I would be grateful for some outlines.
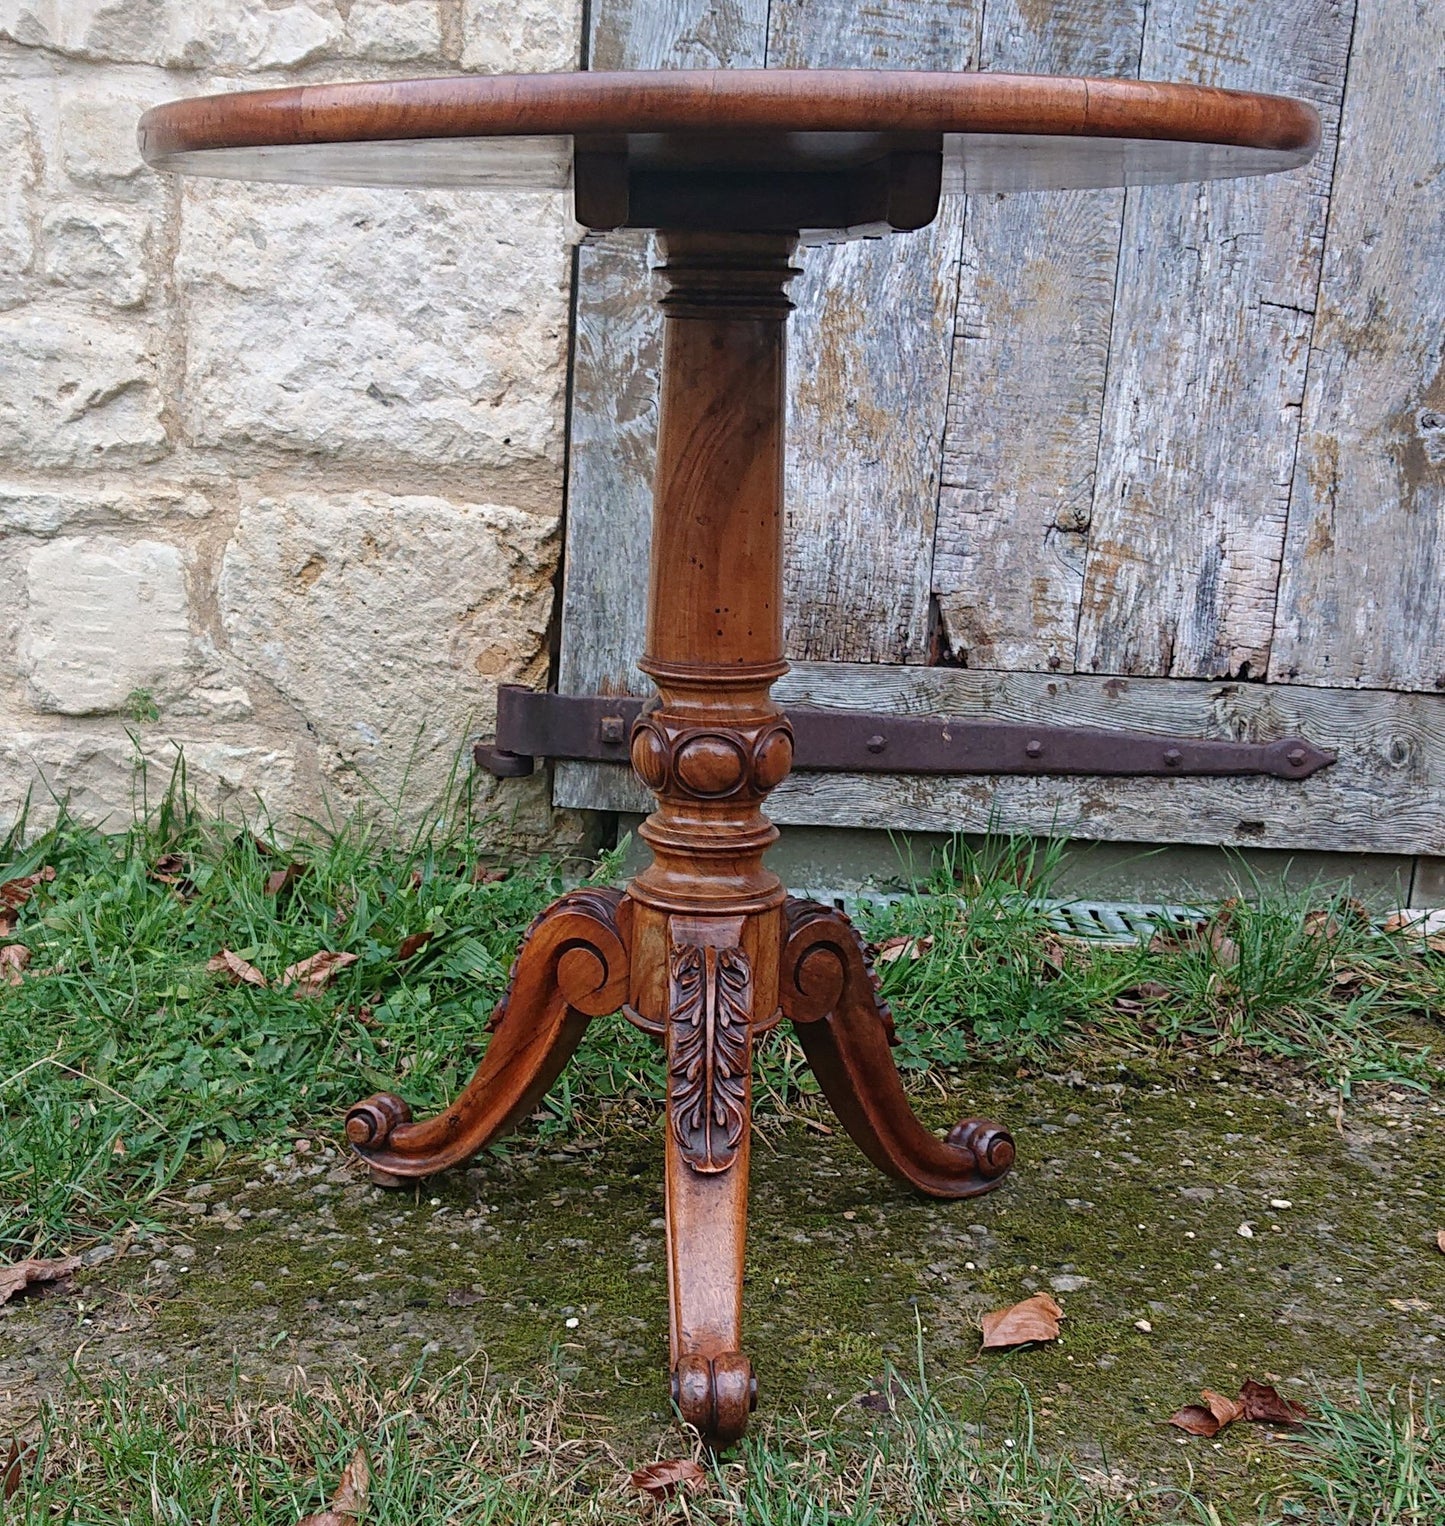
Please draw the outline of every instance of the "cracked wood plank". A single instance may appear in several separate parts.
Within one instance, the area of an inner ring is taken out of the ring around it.
[[[1217,844],[1245,847],[1445,854],[1445,709],[1436,696],[1225,681],[1006,673],[896,665],[801,663],[774,690],[783,703],[1108,727],[1177,735],[1263,741],[1295,733],[1339,752],[1339,762],[1304,782],[1269,779],[1120,779],[797,774],[784,781],[769,797],[768,816],[782,824],[951,832],[995,830],[1111,841]],[[624,768],[573,764],[582,792],[557,803],[643,813],[650,799]]]
[[[558,686],[562,692],[651,692],[651,685],[634,667],[644,645],[661,332],[653,239],[645,233],[623,232],[585,243],[578,251],[567,513]],[[601,0],[592,7],[588,47],[589,67],[596,69],[762,67],[765,52],[767,0]]]
[[[791,292],[796,305],[790,332],[785,592],[788,655],[802,659],[921,663],[928,660],[932,563],[959,263],[962,207],[948,197],[933,225],[915,234],[806,250]],[[916,3],[860,6],[853,0],[806,0],[772,6],[768,66],[966,70],[976,65],[980,0],[920,0]]]
[[[1445,231],[1445,70],[1441,66],[1441,15],[1438,0],[1371,0],[1361,5],[1350,70],[1290,516],[1270,678],[1279,681],[1445,691]]]
[[[1186,676],[1260,676],[1267,667],[1325,225],[1335,134],[1352,24],[1353,0],[1284,0],[1264,7],[1251,0],[1155,0],[1148,13],[1140,75],[1300,95],[1321,109],[1324,147],[1310,166],[1284,176],[1128,192],[1093,517],[1089,538],[1076,658],[1079,671]]]
[[[1090,523],[1124,197],[1121,189],[1057,194],[970,198],[965,216],[962,274],[933,574],[942,640],[950,659],[968,666],[1068,671],[1073,667],[1087,528]],[[1041,6],[1034,0],[990,0],[984,12],[981,67],[992,71],[1136,77],[1143,40],[1144,0],[1092,0],[1067,7]]]

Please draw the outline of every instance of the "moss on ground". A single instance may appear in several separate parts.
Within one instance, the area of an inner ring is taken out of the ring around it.
[[[1208,1066],[1137,1069],[1112,1065],[1067,1074],[971,1072],[961,1093],[920,1104],[928,1123],[942,1128],[965,1111],[1007,1118],[1021,1143],[1019,1168],[1001,1192],[965,1203],[922,1201],[874,1172],[828,1116],[759,1131],[754,1148],[747,1307],[748,1347],[760,1371],[763,1415],[799,1409],[859,1431],[878,1417],[855,1401],[880,1386],[887,1363],[912,1368],[919,1329],[928,1380],[987,1428],[1017,1424],[1017,1397],[1028,1395],[1041,1443],[1145,1481],[1182,1483],[1192,1467],[1206,1495],[1242,1507],[1284,1474],[1284,1448],[1259,1428],[1236,1426],[1213,1443],[1184,1437],[1162,1422],[1202,1386],[1226,1390],[1253,1376],[1307,1402],[1319,1390],[1347,1400],[1359,1367],[1371,1384],[1445,1373],[1445,1262],[1433,1238],[1445,1219],[1439,1102],[1379,1087],[1335,1123],[1330,1096],[1293,1077]],[[15,1417],[45,1388],[61,1388],[72,1354],[79,1368],[192,1369],[225,1384],[234,1364],[258,1386],[365,1361],[381,1373],[424,1358],[432,1369],[466,1359],[510,1378],[557,1366],[626,1455],[648,1455],[668,1418],[660,1136],[618,1131],[603,1141],[550,1150],[518,1145],[415,1191],[381,1193],[327,1145],[190,1187],[174,1206],[169,1230],[85,1271],[73,1294],[31,1299],[4,1311],[0,1390]],[[1052,1291],[1068,1314],[1057,1345],[980,1356],[977,1316],[1036,1291]]]

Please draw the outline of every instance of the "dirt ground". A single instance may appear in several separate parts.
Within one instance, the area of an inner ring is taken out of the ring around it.
[[[1008,1120],[1021,1146],[1015,1176],[993,1196],[954,1205],[923,1201],[875,1173],[832,1120],[762,1127],[755,1142],[747,1290],[748,1348],[760,1373],[760,1416],[799,1409],[859,1430],[876,1419],[876,1391],[889,1362],[916,1373],[919,1342],[929,1383],[1008,1435],[1027,1392],[1041,1444],[1142,1482],[1182,1482],[1192,1468],[1204,1492],[1245,1503],[1284,1466],[1280,1446],[1261,1428],[1237,1426],[1214,1442],[1186,1437],[1162,1423],[1203,1386],[1230,1391],[1252,1376],[1307,1404],[1320,1391],[1348,1400],[1358,1368],[1372,1385],[1445,1375],[1445,1158],[1440,1101],[1380,1087],[1334,1116],[1338,1099],[1301,1080],[1205,1063],[1142,1071],[1115,1064],[1063,1074],[977,1072],[919,1108],[936,1127],[976,1111]],[[0,1308],[0,1435],[32,1415],[40,1394],[111,1367],[270,1385],[363,1361],[380,1373],[424,1358],[433,1372],[463,1359],[506,1379],[558,1368],[595,1424],[644,1454],[665,1425],[666,1312],[659,1129],[549,1150],[522,1142],[417,1190],[387,1193],[368,1184],[330,1139],[311,1139],[274,1162],[232,1166],[178,1188],[163,1231],[94,1248],[74,1286]],[[979,1356],[978,1315],[1046,1289],[1067,1311],[1057,1345]]]

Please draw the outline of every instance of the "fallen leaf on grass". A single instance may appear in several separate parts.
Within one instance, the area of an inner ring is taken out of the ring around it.
[[[72,1257],[41,1259],[32,1258],[0,1268],[0,1306],[19,1294],[41,1284],[62,1281],[72,1275],[81,1265],[80,1258]]]
[[[432,929],[428,929],[422,932],[413,934],[403,939],[397,949],[396,955],[397,961],[404,961],[409,959],[422,949],[432,939]]]
[[[24,945],[13,944],[0,947],[0,977],[6,985],[17,986],[22,984],[22,973],[32,957],[30,949]]]
[[[472,883],[477,885],[498,883],[507,879],[510,874],[510,870],[481,864],[477,864],[471,874]]]
[[[921,938],[904,936],[896,936],[883,940],[877,947],[873,957],[875,964],[889,964],[903,959],[916,960],[931,950],[935,940],[930,936]]]
[[[179,898],[186,900],[193,898],[198,892],[198,887],[188,873],[185,856],[179,853],[167,853],[158,858],[147,872],[149,880],[171,886]]]
[[[243,983],[267,989],[269,983],[264,975],[252,965],[230,950],[223,949],[207,963],[207,971],[227,974],[234,985]]]
[[[339,1486],[326,1511],[303,1518],[297,1526],[357,1526],[357,1518],[365,1511],[369,1494],[370,1470],[363,1449],[358,1447],[342,1475]]]
[[[1208,1389],[1202,1389],[1201,1394],[1205,1404],[1184,1406],[1171,1417],[1169,1423],[1191,1434],[1211,1438],[1244,1414],[1244,1405],[1238,1401]]]
[[[275,896],[292,884],[307,872],[308,866],[302,863],[290,862],[282,868],[269,872],[264,883],[264,894]]]
[[[632,1488],[656,1500],[664,1501],[673,1497],[681,1486],[700,1483],[707,1477],[700,1465],[689,1459],[671,1459],[650,1464],[633,1472],[630,1477]]]
[[[1295,1425],[1309,1418],[1305,1407],[1284,1397],[1272,1386],[1259,1383],[1251,1379],[1244,1382],[1240,1395],[1245,1420],[1263,1424]]]
[[[53,881],[57,875],[55,869],[49,865],[33,874],[13,879],[0,884],[0,902],[13,909],[17,910],[30,899],[34,891],[39,885]]]
[[[338,971],[355,962],[358,957],[355,953],[334,951],[321,951],[290,966],[283,972],[280,984],[294,987],[293,995],[317,995],[327,986]]]
[[[1309,1418],[1303,1406],[1280,1395],[1274,1387],[1251,1380],[1245,1380],[1237,1400],[1208,1389],[1200,1390],[1205,1403],[1184,1406],[1170,1417],[1168,1423],[1193,1435],[1211,1439],[1229,1425],[1239,1420],[1270,1425],[1294,1426]]]
[[[34,1444],[22,1450],[18,1441],[12,1440],[8,1453],[0,1470],[0,1502],[8,1502],[16,1496],[23,1481],[25,1467],[36,1457]]]
[[[1059,1321],[1063,1314],[1062,1309],[1049,1294],[1040,1293],[1005,1309],[985,1313],[982,1318],[983,1338],[982,1349],[999,1349],[1030,1343],[1056,1340],[1060,1333]]]

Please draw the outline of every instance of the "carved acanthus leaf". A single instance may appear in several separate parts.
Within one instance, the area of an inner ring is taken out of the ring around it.
[[[734,1162],[748,1119],[752,972],[743,949],[674,942],[670,960],[669,1085],[672,1130],[684,1158],[694,1170],[705,1173],[725,1172]]]

